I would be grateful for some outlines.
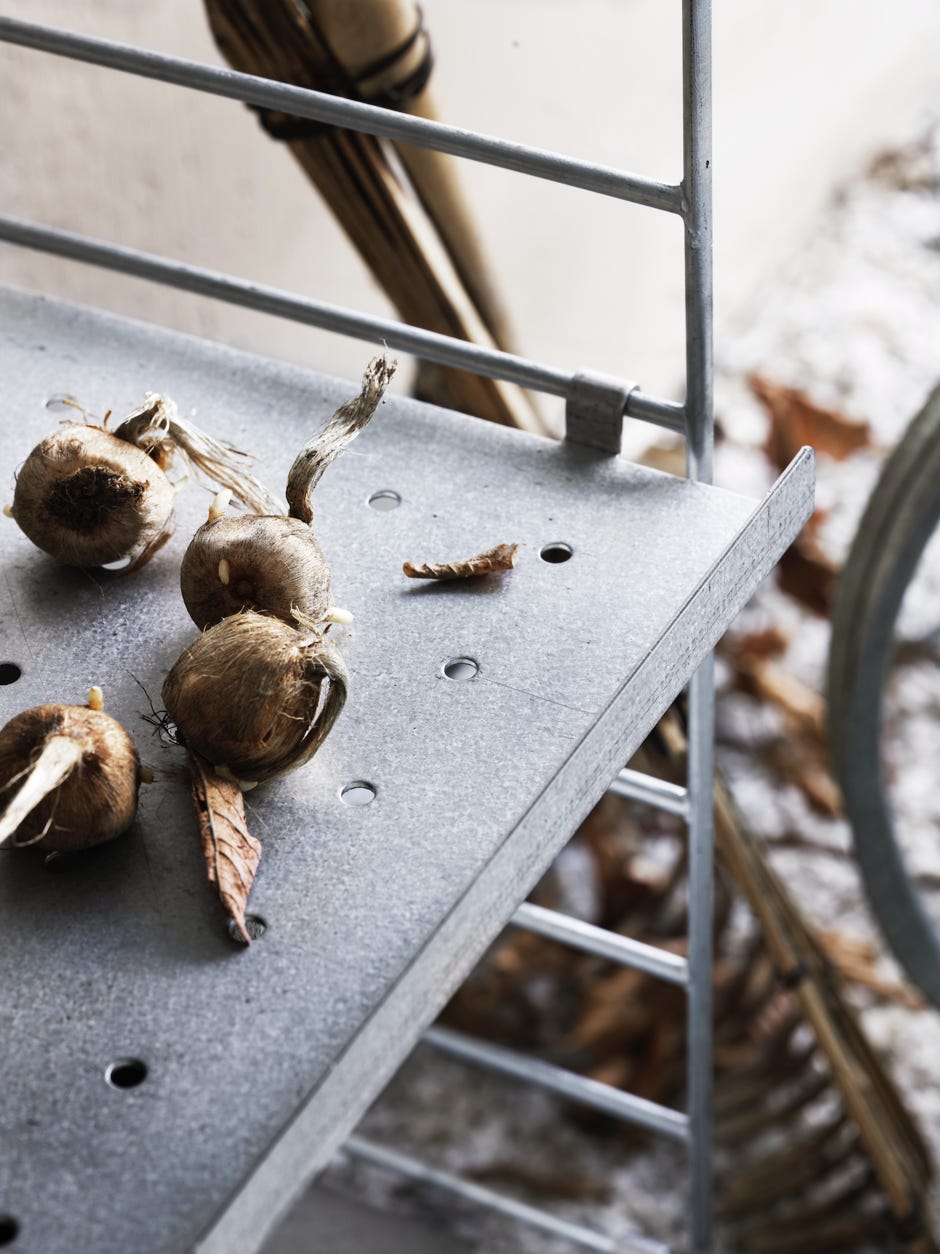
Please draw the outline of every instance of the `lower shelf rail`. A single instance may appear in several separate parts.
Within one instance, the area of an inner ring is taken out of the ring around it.
[[[567,1099],[683,1142],[688,1140],[688,1119],[685,1114],[525,1054],[480,1040],[449,1028],[433,1027],[424,1034],[423,1040],[441,1051],[468,1062],[523,1081]]]
[[[568,1241],[581,1248],[604,1254],[669,1254],[670,1247],[636,1232],[629,1232],[615,1237],[557,1216],[546,1210],[529,1205],[507,1195],[472,1182],[453,1173],[441,1170],[414,1158],[354,1135],[344,1143],[341,1153],[375,1166],[400,1174],[411,1180],[445,1190],[468,1201],[509,1217],[548,1234]]]
[[[637,970],[685,988],[688,981],[688,965],[686,959],[667,950],[638,941],[559,912],[527,902],[518,907],[511,920],[514,926]]]

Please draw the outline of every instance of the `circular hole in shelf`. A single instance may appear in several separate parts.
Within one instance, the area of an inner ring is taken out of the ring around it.
[[[20,667],[16,663],[10,662],[2,662],[0,665],[0,685],[9,685],[17,681],[21,676],[22,672]]]
[[[471,680],[477,676],[480,669],[479,665],[474,659],[467,657],[456,657],[446,662],[443,667],[443,674],[448,678],[458,682]]]
[[[371,495],[368,500],[369,506],[375,510],[382,512],[387,512],[396,509],[401,503],[402,498],[399,493],[391,489],[384,489],[376,492]]]
[[[11,1244],[16,1238],[19,1232],[19,1224],[13,1216],[6,1214],[0,1214],[0,1246],[6,1246]]]
[[[540,556],[543,561],[552,564],[559,564],[568,561],[571,557],[573,553],[572,545],[560,541],[547,544],[540,550]]]
[[[340,791],[341,800],[347,805],[355,807],[360,807],[368,805],[375,799],[376,789],[372,784],[360,780],[346,784]]]
[[[267,923],[261,916],[253,914],[245,914],[245,928],[252,942],[258,940],[267,931]],[[231,938],[239,944],[245,944],[244,938],[235,920],[229,919],[227,923],[227,929]]]
[[[145,1063],[139,1059],[125,1058],[110,1064],[105,1073],[106,1080],[113,1087],[121,1089],[128,1089],[136,1087],[144,1081],[148,1073],[148,1069]]]
[[[78,403],[75,397],[65,393],[57,393],[49,396],[44,403],[46,408],[52,412],[61,413],[68,413],[75,414]]]

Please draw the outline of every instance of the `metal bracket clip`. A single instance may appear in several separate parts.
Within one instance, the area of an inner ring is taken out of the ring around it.
[[[573,378],[566,405],[566,440],[601,450],[614,456],[620,453],[623,428],[623,420],[629,395],[638,387],[637,383],[595,372],[579,372]]]

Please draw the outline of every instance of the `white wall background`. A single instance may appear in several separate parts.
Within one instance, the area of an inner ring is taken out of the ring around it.
[[[0,48],[0,203],[5,211],[207,265],[351,306],[389,313],[384,299],[293,162],[238,104],[17,49]],[[761,280],[799,242],[846,173],[885,143],[906,133],[940,81],[940,7],[932,0],[716,0],[716,173],[719,326],[752,305]],[[671,180],[680,176],[680,0],[424,0],[437,51],[436,88],[444,119]],[[463,177],[515,319],[522,351],[562,366],[607,369],[639,379],[646,389],[682,394],[681,227],[672,217],[466,163]],[[0,280],[163,323],[336,373],[356,376],[368,350],[351,341],[0,244]],[[3,14],[58,25],[221,64],[196,0],[1,0]]]

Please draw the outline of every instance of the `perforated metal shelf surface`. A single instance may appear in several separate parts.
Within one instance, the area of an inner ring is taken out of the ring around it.
[[[265,848],[251,907],[269,926],[250,950],[233,946],[205,878],[180,750],[154,736],[140,682],[158,704],[163,674],[195,632],[177,593],[178,561],[210,498],[193,485],[179,497],[177,536],[144,571],[125,580],[63,569],[34,549],[12,522],[0,519],[0,659],[23,668],[20,680],[0,689],[1,717],[48,700],[82,702],[95,682],[156,771],[131,834],[58,869],[25,852],[0,852],[0,1091],[0,1211],[20,1223],[16,1251],[251,1252],[354,1125],[458,983],[798,531],[812,505],[812,454],[802,453],[763,503],[640,468],[615,458],[507,430],[396,397],[321,483],[315,525],[334,568],[334,600],[354,612],[355,624],[337,632],[353,676],[349,704],[323,750],[307,769],[249,795],[252,826]],[[212,432],[256,453],[260,477],[279,490],[296,449],[355,386],[191,338],[22,293],[0,292],[0,372],[4,381],[0,483],[9,500],[16,466],[59,418],[44,402],[64,392],[99,413],[130,411],[148,390],[165,391]],[[401,561],[461,558],[503,540],[522,544],[516,571],[473,586],[415,584],[402,576]],[[105,1082],[109,1063],[128,1058],[146,1062],[145,1082],[123,1091]],[[340,789],[358,779],[376,789],[370,806],[346,806]],[[446,661],[471,657],[480,673],[463,683],[443,675]],[[551,565],[538,555],[552,541],[571,545],[571,560]],[[367,502],[382,489],[400,494],[399,508],[380,513]]]

